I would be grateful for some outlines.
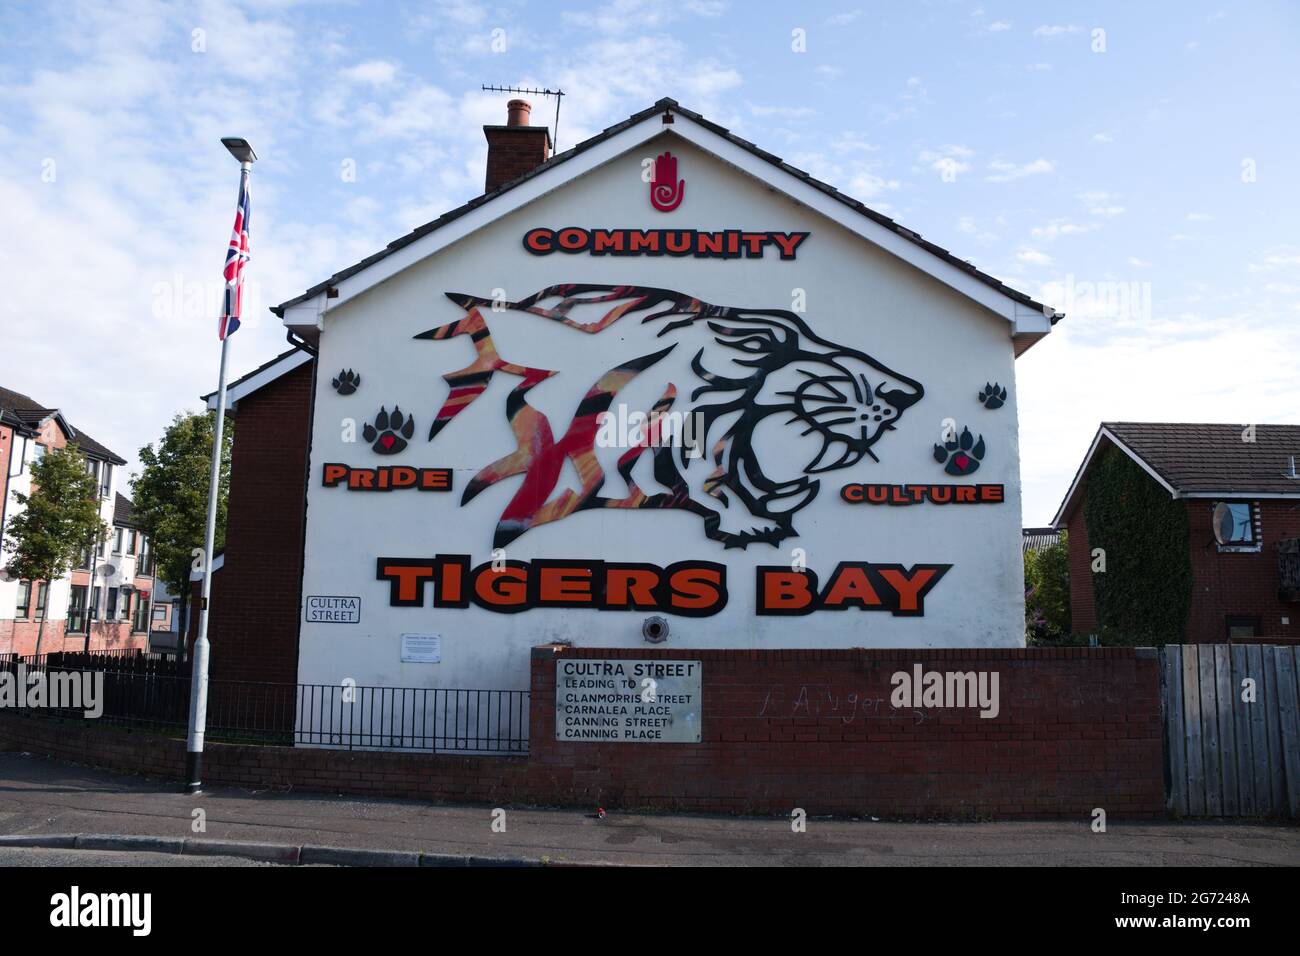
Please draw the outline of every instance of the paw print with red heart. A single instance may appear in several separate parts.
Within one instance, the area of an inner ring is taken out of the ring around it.
[[[934,445],[933,456],[936,461],[944,465],[945,473],[955,476],[963,476],[972,474],[978,469],[986,451],[985,442],[981,434],[977,441],[968,428],[963,427],[960,435],[954,435],[943,443]]]
[[[400,410],[400,406],[395,406],[392,413],[387,412],[382,405],[380,411],[372,424],[368,423],[363,427],[363,439],[370,444],[375,452],[382,455],[394,455],[405,449],[414,431],[414,421],[413,416],[404,415]]]

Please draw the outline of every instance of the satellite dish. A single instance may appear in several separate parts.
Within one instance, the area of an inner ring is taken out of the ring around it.
[[[111,576],[116,573],[116,567],[111,564],[104,564],[99,566],[99,572],[106,578]]]
[[[1232,543],[1235,526],[1235,520],[1229,507],[1226,503],[1220,502],[1214,506],[1212,517],[1212,528],[1216,542],[1220,545],[1227,545]]]

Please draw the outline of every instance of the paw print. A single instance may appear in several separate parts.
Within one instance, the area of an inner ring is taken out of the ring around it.
[[[336,390],[338,394],[344,396],[352,394],[356,391],[361,382],[361,377],[353,371],[349,369],[343,369],[332,381],[332,385]]]
[[[363,427],[363,437],[366,442],[371,443],[374,451],[379,454],[388,455],[397,454],[405,448],[414,431],[414,417],[401,414],[399,406],[395,406],[394,410],[390,415],[382,405],[373,425],[368,423]]]
[[[991,384],[987,383],[977,395],[977,400],[987,408],[991,410],[1002,407],[1005,403],[1007,396],[1007,391],[1005,387],[999,387],[998,383]]]
[[[968,428],[963,427],[961,434],[941,444],[935,444],[933,454],[936,461],[945,465],[944,469],[947,474],[955,476],[963,476],[973,474],[978,468],[986,450],[982,434],[976,442]]]

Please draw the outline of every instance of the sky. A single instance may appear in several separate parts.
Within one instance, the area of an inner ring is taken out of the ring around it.
[[[110,3],[0,3],[0,204],[9,237],[0,261],[0,384],[62,409],[69,421],[137,465],[137,451],[216,385],[221,274],[239,173],[218,138],[243,135],[257,148],[244,326],[231,341],[231,375],[250,370],[289,346],[269,306],[289,298],[483,191],[485,123],[504,123],[504,95],[480,91],[480,84],[543,86],[565,90],[557,134],[561,151],[668,95],[1067,314],[1017,365],[1025,525],[1050,523],[1101,420],[1300,423],[1300,70],[1300,2],[749,2],[719,0],[365,3],[278,0],[184,3],[120,0]],[[553,124],[552,105],[534,96],[534,123]]]

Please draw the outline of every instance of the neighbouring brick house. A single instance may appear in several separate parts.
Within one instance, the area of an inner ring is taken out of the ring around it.
[[[25,395],[0,387],[0,536],[19,506],[14,494],[31,492],[30,465],[47,451],[73,444],[80,449],[99,485],[100,513],[110,532],[97,548],[88,548],[68,576],[52,582],[17,580],[0,573],[0,653],[33,654],[42,619],[45,623],[42,651],[125,649],[147,649],[151,596],[155,585],[150,548],[132,513],[131,501],[119,492],[126,460],[71,425],[58,409],[47,407]],[[0,544],[0,569],[6,562]]]
[[[1188,554],[1192,582],[1185,640],[1196,643],[1236,641],[1300,642],[1300,481],[1295,468],[1300,452],[1300,426],[1110,422],[1101,424],[1052,525],[1068,532],[1073,629],[1084,633],[1099,627],[1094,588],[1093,555],[1085,513],[1090,475],[1107,455],[1127,455],[1151,481],[1186,509]],[[1223,526],[1216,539],[1213,516],[1221,502]]]
[[[227,412],[236,422],[232,447],[225,550],[215,558],[209,632],[213,647],[210,670],[213,679],[296,683],[307,464],[315,364],[310,352],[292,348],[227,386]],[[195,575],[189,613],[190,639],[195,632],[201,575]],[[204,397],[210,409],[216,410],[216,393]]]

